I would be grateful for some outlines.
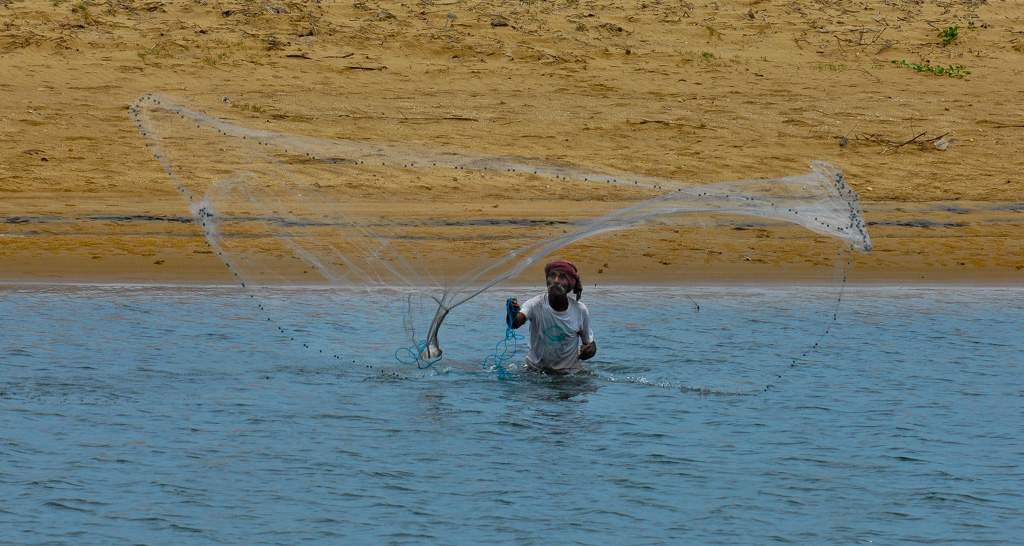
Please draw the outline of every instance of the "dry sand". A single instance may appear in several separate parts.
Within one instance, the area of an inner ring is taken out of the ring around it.
[[[289,2],[0,0],[0,281],[231,282],[227,268],[207,249],[197,225],[181,220],[190,212],[130,121],[127,108],[143,93],[160,92],[186,98],[253,126],[306,136],[437,144],[485,153],[543,158],[679,179],[698,184],[804,173],[815,158],[839,165],[862,198],[875,251],[856,257],[853,282],[1021,283],[1024,279],[1024,145],[1024,10],[1014,1],[783,1],[487,2]],[[583,245],[571,252],[590,282],[600,267],[603,282],[673,282],[666,270],[624,251],[594,260],[602,248]],[[787,278],[791,257],[779,248],[764,251],[757,270],[734,266],[733,278]],[[892,61],[936,67],[963,66],[951,76],[922,72]],[[957,38],[943,47],[939,31],[957,26]]]

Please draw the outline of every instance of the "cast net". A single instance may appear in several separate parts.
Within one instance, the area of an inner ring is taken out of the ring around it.
[[[408,300],[401,323],[412,346],[408,357],[422,368],[441,357],[441,327],[450,312],[502,282],[541,286],[540,262],[554,256],[585,256],[588,285],[619,265],[619,277],[642,282],[647,268],[659,268],[658,277],[676,284],[739,281],[783,270],[789,281],[844,274],[845,253],[869,251],[871,247],[858,198],[836,166],[813,162],[808,173],[780,178],[743,180],[696,187],[683,181],[541,160],[479,154],[429,145],[312,138],[246,128],[222,114],[206,114],[171,97],[145,95],[130,110],[154,155],[188,203],[208,242],[244,286],[330,286],[357,289],[388,289]],[[505,297],[496,297],[500,322]]]

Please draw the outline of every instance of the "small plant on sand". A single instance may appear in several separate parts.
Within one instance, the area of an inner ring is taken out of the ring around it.
[[[227,52],[220,52],[215,56],[211,55],[207,55],[202,58],[202,62],[210,66],[216,66],[219,62],[224,61],[227,57]]]
[[[88,10],[88,6],[84,3],[80,3],[73,7],[71,11],[82,18],[84,24],[88,25],[92,25],[95,21],[92,15]]]
[[[687,65],[691,63],[695,63],[705,68],[712,69],[716,69],[728,66],[731,63],[738,63],[740,59],[725,59],[713,52],[705,50],[699,51],[689,49],[685,50],[676,50],[679,61],[679,66]]]
[[[232,108],[237,108],[244,112],[250,111],[256,113],[262,113],[264,109],[263,109],[262,105],[258,104],[240,103],[242,104],[232,103]]]
[[[955,41],[958,37],[958,32],[959,26],[955,25],[952,27],[947,28],[938,33],[941,40],[941,45],[944,47]]]
[[[927,73],[931,73],[937,76],[947,76],[961,79],[972,73],[966,70],[964,65],[951,65],[944,67],[940,65],[936,65],[913,63],[909,63],[904,60],[893,60],[892,63],[894,65],[912,69],[918,72]]]
[[[155,44],[149,48],[138,52],[137,54],[144,63],[150,63],[154,66],[159,67],[160,63],[153,59],[172,59],[175,55],[175,51],[180,52],[186,49],[184,46],[176,42],[166,42],[162,41]]]

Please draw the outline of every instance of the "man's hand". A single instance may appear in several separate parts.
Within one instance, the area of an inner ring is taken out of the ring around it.
[[[521,307],[516,298],[510,298],[507,300],[506,319],[507,324],[514,329],[516,329],[523,325],[527,320],[526,316],[521,313]]]
[[[593,341],[589,343],[582,345],[579,352],[579,356],[580,360],[587,360],[595,356],[597,351],[596,343],[597,342]]]

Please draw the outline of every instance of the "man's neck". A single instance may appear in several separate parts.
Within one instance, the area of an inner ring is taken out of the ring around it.
[[[558,296],[549,293],[548,298],[549,304],[552,309],[556,311],[561,312],[567,310],[569,303],[567,296],[564,295]]]

